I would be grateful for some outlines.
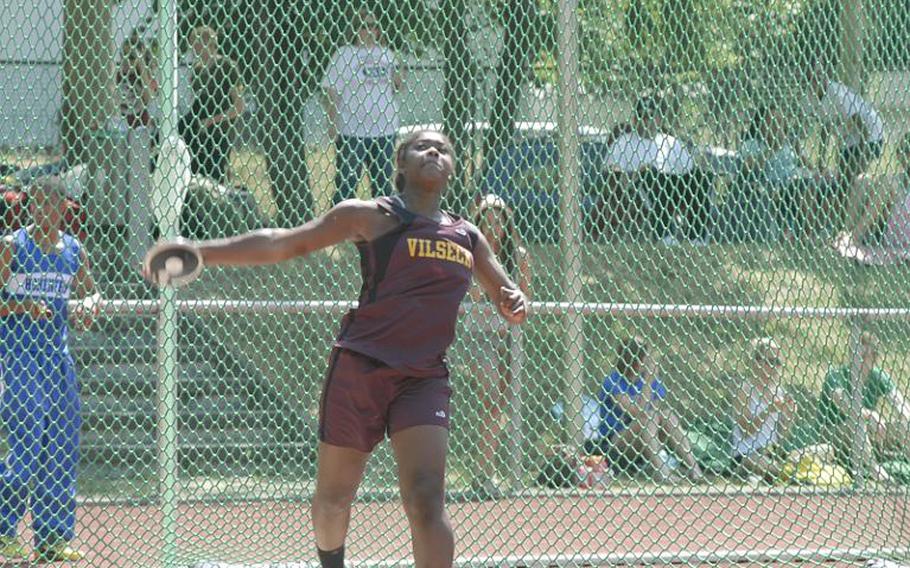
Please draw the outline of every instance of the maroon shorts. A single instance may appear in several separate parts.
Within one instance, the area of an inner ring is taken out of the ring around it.
[[[384,437],[410,427],[429,425],[449,427],[449,404],[451,392],[447,375],[433,378],[412,378],[377,360],[346,349],[336,347],[332,352],[320,404],[319,427],[319,440],[325,443],[370,453]]]

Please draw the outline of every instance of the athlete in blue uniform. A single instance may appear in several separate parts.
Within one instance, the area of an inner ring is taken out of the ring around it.
[[[70,547],[69,542],[74,538],[79,430],[81,423],[79,395],[73,360],[67,346],[70,316],[87,328],[100,308],[100,298],[95,292],[84,248],[77,238],[59,230],[65,209],[65,192],[59,178],[46,177],[36,181],[27,191],[34,224],[20,229],[0,240],[0,281],[4,286],[0,294],[0,371],[2,375],[0,405],[0,417],[8,440],[9,456],[0,466],[0,554],[9,558],[26,558],[29,550],[17,539],[17,527],[29,504],[32,511],[36,558],[46,561],[76,561],[83,555]],[[74,287],[82,300],[73,314],[68,314],[67,302]]]

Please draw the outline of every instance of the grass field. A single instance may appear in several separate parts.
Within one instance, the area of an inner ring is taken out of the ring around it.
[[[724,416],[725,394],[732,376],[743,376],[745,350],[750,339],[764,335],[775,336],[786,351],[785,382],[804,395],[802,413],[808,417],[812,412],[813,398],[829,365],[846,361],[849,327],[845,321],[812,319],[779,319],[764,321],[587,317],[584,338],[566,338],[564,318],[538,315],[525,326],[524,422],[531,447],[527,459],[535,461],[543,447],[560,435],[548,412],[553,403],[566,397],[565,343],[577,339],[584,344],[583,379],[588,395],[596,392],[603,376],[612,368],[617,338],[640,332],[655,346],[662,373],[672,393],[672,402],[686,421],[703,420]],[[910,267],[861,268],[842,262],[822,243],[766,245],[714,245],[704,248],[685,246],[668,248],[648,243],[586,243],[581,254],[583,300],[605,302],[835,307],[905,307],[910,305]],[[318,315],[213,316],[212,323],[229,346],[246,354],[273,383],[303,411],[315,416],[329,346],[337,330],[340,314]],[[186,295],[211,298],[355,300],[359,288],[358,263],[354,246],[344,245],[286,265],[252,270],[210,270]],[[456,343],[450,354],[455,394],[454,465],[471,469],[471,448],[478,431],[478,386],[469,355]],[[557,245],[530,245],[534,276],[532,290],[536,301],[556,301],[564,299],[563,253]],[[883,364],[905,388],[910,354],[910,336],[906,322],[874,322],[865,327],[881,335],[885,349]],[[329,183],[313,184],[318,203],[327,206],[333,161],[326,154],[310,153],[311,176]],[[260,157],[250,154],[238,157],[233,164],[238,170],[265,171]],[[262,184],[253,186],[266,212],[272,205]],[[249,179],[263,179],[253,172]]]
[[[526,454],[530,467],[547,445],[565,434],[549,417],[550,406],[567,396],[565,349],[567,341],[583,341],[585,357],[582,363],[586,394],[594,394],[613,363],[617,338],[634,333],[643,334],[654,347],[673,403],[685,421],[700,421],[723,415],[729,377],[744,373],[744,353],[749,340],[765,334],[775,336],[786,350],[785,382],[804,395],[803,414],[811,415],[812,393],[817,393],[827,367],[847,360],[848,323],[836,320],[788,319],[745,321],[688,318],[678,319],[587,317],[584,338],[566,338],[564,317],[536,316],[524,328],[526,363],[523,377],[524,425],[530,446]],[[823,243],[722,245],[699,248],[684,246],[672,248],[633,242],[586,243],[580,251],[582,300],[604,302],[834,307],[905,307],[910,305],[910,267],[860,268],[840,261]],[[341,313],[300,315],[210,316],[211,326],[229,347],[246,355],[292,404],[315,419],[328,350],[338,328]],[[243,299],[335,299],[343,302],[357,298],[359,264],[353,245],[343,245],[282,266],[253,269],[211,270],[185,292],[184,297]],[[454,398],[453,465],[456,477],[474,466],[472,449],[481,426],[477,416],[480,387],[464,345],[456,344],[450,352]],[[565,300],[564,254],[556,244],[529,245],[533,266],[533,296],[538,301]],[[265,214],[274,215],[264,156],[250,150],[234,153],[231,180],[250,189]],[[904,388],[910,359],[910,325],[904,322],[877,322],[867,325],[885,340],[884,365]],[[319,212],[327,209],[333,187],[334,159],[330,151],[311,148],[308,154],[312,190]],[[387,457],[375,460],[374,481],[381,485],[389,472]],[[892,170],[887,154],[878,166],[880,171]]]

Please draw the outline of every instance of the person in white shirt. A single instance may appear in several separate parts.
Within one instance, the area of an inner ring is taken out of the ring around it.
[[[645,96],[636,101],[632,128],[616,137],[608,150],[607,165],[613,172],[635,188],[636,195],[650,215],[649,223],[656,238],[669,245],[678,244],[674,232],[674,221],[679,210],[687,217],[686,231],[692,243],[703,244],[707,239],[709,213],[708,190],[706,180],[697,167],[691,152],[683,141],[662,131],[662,117],[660,100]]]
[[[322,81],[329,124],[329,138],[334,139],[336,154],[336,167],[334,204],[353,197],[365,166],[369,174],[372,196],[389,194],[391,190],[392,161],[396,133],[399,126],[399,110],[395,95],[402,85],[402,78],[397,66],[395,54],[385,46],[375,16],[362,8],[357,13],[355,20],[355,38],[353,44],[340,47],[333,56]]]
[[[783,364],[782,352],[778,344],[771,338],[762,338],[753,342],[751,354],[752,380],[745,381],[736,389],[732,407],[734,424],[731,436],[732,453],[734,460],[746,474],[760,476],[771,483],[778,478],[786,456],[781,450],[781,443],[788,434],[797,410],[796,401],[783,390],[779,374]]]
[[[884,133],[883,121],[875,108],[858,94],[842,83],[830,79],[820,67],[814,67],[809,74],[810,100],[823,120],[834,124],[840,144],[840,151],[837,170],[840,189],[834,208],[835,219],[842,218],[849,229],[857,223],[857,217],[863,198],[857,191],[856,179],[867,170],[870,164],[880,157],[883,149]]]
[[[604,213],[613,217],[608,224],[613,232],[636,237],[648,233],[649,217],[654,208],[650,187],[653,187],[654,165],[657,159],[658,149],[652,137],[656,132],[654,123],[643,120],[649,115],[639,112],[644,104],[650,104],[650,100],[640,99],[636,106],[631,123],[618,124],[607,143],[608,147],[606,166],[611,196],[609,203],[616,206]]]
[[[870,197],[865,202],[858,220],[852,232],[844,232],[834,241],[835,248],[842,256],[856,260],[863,264],[884,265],[910,261],[910,133],[906,133],[898,145],[896,155],[902,171],[892,176],[869,177],[859,182],[867,188],[862,192]]]

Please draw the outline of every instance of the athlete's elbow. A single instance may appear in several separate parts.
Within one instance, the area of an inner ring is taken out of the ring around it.
[[[312,247],[306,242],[300,239],[289,238],[289,230],[272,230],[270,235],[271,245],[269,248],[269,259],[270,263],[282,263],[298,257],[305,256],[312,252]]]

